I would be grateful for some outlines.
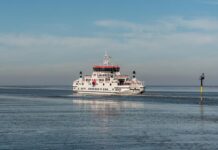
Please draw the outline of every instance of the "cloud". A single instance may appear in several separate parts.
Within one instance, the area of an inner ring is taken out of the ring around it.
[[[133,31],[150,32],[156,32],[163,33],[161,32],[167,33],[165,32],[170,32],[181,29],[185,30],[189,29],[187,30],[193,29],[191,30],[210,31],[218,31],[218,20],[214,18],[199,18],[185,19],[182,17],[168,17],[163,19],[162,19],[149,23],[139,24],[125,21],[113,20],[100,20],[95,22],[96,25],[99,26],[109,28],[122,28],[129,29],[129,31]]]
[[[141,55],[141,51],[145,51],[142,53],[148,53],[154,55],[159,55],[159,53],[164,56],[170,53],[181,53],[181,57],[185,56],[188,57],[196,57],[189,54],[197,53],[202,56],[204,49],[208,49],[209,53],[213,50],[218,47],[218,20],[210,18],[203,18],[185,19],[182,17],[170,17],[158,20],[149,23],[135,24],[132,22],[107,20],[97,21],[97,25],[102,26],[106,28],[126,28],[130,30],[119,33],[115,32],[113,35],[113,33],[103,32],[102,36],[114,39],[122,39],[121,42],[117,42],[114,46],[116,49],[123,50],[131,51],[131,49],[137,49],[140,56]],[[169,57],[169,59],[173,57]]]
[[[156,56],[162,55],[162,58],[169,59],[173,59],[172,55],[176,56],[180,53],[180,59],[184,59],[186,57],[197,57],[192,54],[195,54],[202,56],[207,49],[208,53],[216,53],[215,50],[218,46],[218,20],[211,18],[203,18],[185,19],[182,17],[168,17],[163,19],[157,20],[149,23],[135,24],[133,22],[119,21],[115,21],[111,20],[99,21],[97,22],[103,22],[103,24],[96,24],[101,26],[102,25],[107,28],[122,28],[122,26],[126,28],[129,27],[129,30],[124,32],[120,33],[115,32],[114,34],[110,33],[108,35],[109,38],[116,39],[122,39],[120,43],[115,45],[117,49],[121,50],[125,50],[132,54],[131,49],[137,49],[138,53],[134,53],[135,56],[144,54],[148,53],[147,54],[155,57]],[[108,32],[104,32],[104,37],[107,37]]]
[[[209,18],[202,18],[192,19],[186,20],[182,18],[177,18],[179,19],[176,19],[175,25],[176,23],[178,27],[183,27],[189,29],[197,29],[205,31],[218,31],[218,21],[217,19]]]
[[[107,44],[105,43],[109,40],[108,39],[93,37],[79,37],[61,36],[43,35],[39,36],[20,34],[0,34],[0,43],[1,45],[10,46],[24,47],[41,46],[55,46],[74,47],[82,47],[86,46],[90,47],[95,46],[101,44]]]
[[[141,27],[140,26],[139,24],[138,24],[125,21],[113,20],[98,20],[100,21],[96,21],[95,24],[98,26],[106,27],[115,28],[123,28],[128,29],[135,30]]]
[[[48,61],[54,57],[61,56],[63,57],[61,61],[64,61],[64,57],[69,58],[70,54],[74,59],[76,54],[80,57],[85,53],[90,56],[89,59],[94,59],[94,56],[103,54],[105,50],[109,50],[112,53],[120,54],[125,53],[122,58],[137,57],[141,58],[142,55],[147,55],[154,59],[158,59],[161,55],[163,59],[173,59],[172,55],[176,56],[180,54],[180,59],[184,59],[186,57],[197,57],[192,54],[204,55],[206,48],[209,53],[216,53],[215,50],[218,46],[218,34],[216,25],[218,21],[210,18],[185,19],[181,17],[169,17],[167,18],[158,20],[148,23],[136,23],[124,21],[102,20],[94,22],[99,26],[102,26],[106,28],[126,28],[127,30],[120,33],[101,29],[102,34],[96,34],[96,36],[84,37],[65,36],[45,35],[38,36],[23,34],[0,34],[0,51],[19,51],[19,54],[11,52],[3,53],[0,57],[3,60],[8,61],[3,58],[7,55],[15,60],[18,56],[28,58],[35,60],[37,56],[41,59],[40,53],[47,54],[45,57]],[[127,54],[135,54],[129,56]],[[133,52],[135,49],[137,53]],[[84,60],[88,58],[85,56]]]
[[[113,43],[116,45],[122,45],[122,40],[127,40],[124,44],[134,41],[134,39],[139,40],[147,40],[149,41],[154,40],[167,39],[171,37],[174,39],[180,39],[188,42],[188,37],[192,38],[193,42],[196,42],[196,44],[203,43],[211,43],[215,42],[218,34],[218,20],[213,18],[203,18],[185,19],[182,17],[169,17],[163,19],[157,20],[152,22],[142,23],[141,24],[132,22],[115,20],[99,20],[94,23],[97,25],[106,28],[123,28],[128,29],[118,33],[114,30],[107,31],[101,30],[102,34],[94,36],[84,37],[65,36],[45,35],[41,35],[37,36],[24,34],[0,34],[0,42],[1,46],[13,46],[22,47],[45,46],[56,46],[72,48],[80,48],[95,47],[101,45],[106,47]]]
[[[122,29],[126,29],[122,31],[127,32],[127,31],[132,32],[137,32],[135,33],[144,32],[161,32],[161,31],[165,32],[171,30],[173,30],[173,28],[172,24],[166,22],[160,21],[152,23],[146,23],[142,24],[130,22],[125,21],[113,20],[100,20],[95,22],[96,25],[101,27],[110,28],[117,29],[115,28]],[[162,26],[164,29],[165,30],[160,30],[161,28]],[[115,31],[117,31],[116,29]]]
[[[185,78],[181,82],[190,76],[194,76],[202,70],[205,70],[213,76],[217,75],[216,67],[218,54],[218,20],[211,18],[198,18],[186,19],[182,17],[168,17],[150,22],[138,23],[126,21],[114,20],[99,20],[95,22],[96,26],[101,27],[99,32],[92,36],[85,36],[81,37],[77,36],[38,35],[39,36],[24,34],[26,33],[18,34],[14,33],[6,34],[0,34],[0,68],[5,77],[19,72],[21,75],[26,74],[26,76],[34,76],[35,72],[40,71],[39,75],[41,79],[45,74],[47,81],[49,74],[55,74],[63,76],[72,72],[76,78],[79,70],[91,71],[92,64],[101,63],[105,49],[112,55],[113,62],[122,66],[124,72],[128,72],[128,70],[135,69],[144,72],[140,74],[139,78],[144,78],[147,74],[150,78],[150,83],[161,80],[163,75],[173,75],[175,83],[181,77]],[[16,71],[21,69],[22,72]],[[32,74],[27,72],[34,72]]]

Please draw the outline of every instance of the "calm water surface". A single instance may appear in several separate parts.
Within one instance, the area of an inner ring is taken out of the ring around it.
[[[22,150],[43,149],[64,149],[95,150],[102,149],[111,150],[115,149],[122,150],[130,149],[135,150],[161,150],[170,149],[174,150],[185,149],[183,150],[192,149],[196,150],[205,149],[218,149],[218,87],[207,87],[203,98],[199,96],[198,87],[148,87],[147,91],[144,95],[136,96],[81,96],[72,94],[71,87],[65,86],[0,86],[0,149],[18,149]]]

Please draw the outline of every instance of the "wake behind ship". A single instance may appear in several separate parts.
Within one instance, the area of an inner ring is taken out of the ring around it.
[[[83,94],[89,94],[110,95],[134,95],[143,93],[145,88],[142,81],[137,80],[135,76],[136,72],[134,71],[133,70],[133,75],[131,79],[128,75],[121,75],[120,71],[120,67],[117,65],[112,65],[110,61],[111,57],[107,55],[107,52],[104,57],[103,64],[104,65],[97,65],[93,66],[93,71],[92,75],[88,75],[82,76],[82,72],[80,72],[80,78],[74,81],[73,84],[73,92]]]

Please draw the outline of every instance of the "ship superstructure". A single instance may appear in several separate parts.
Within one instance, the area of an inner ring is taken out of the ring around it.
[[[111,57],[107,55],[107,52],[104,57],[103,64],[104,65],[97,65],[93,66],[93,71],[92,75],[87,75],[83,76],[81,71],[80,74],[80,78],[74,81],[73,84],[73,92],[83,94],[94,94],[121,95],[134,95],[139,94],[144,92],[144,87],[145,89],[143,82],[136,79],[136,73],[137,72],[133,71],[133,75],[131,79],[128,75],[121,75],[120,71],[120,67],[117,65],[112,65],[110,61]]]

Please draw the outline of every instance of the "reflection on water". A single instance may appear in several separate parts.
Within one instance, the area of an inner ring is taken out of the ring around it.
[[[201,120],[204,120],[204,107],[203,103],[201,103],[200,108],[200,112]]]
[[[204,98],[202,94],[200,97],[200,112],[201,120],[204,120]]]
[[[84,110],[90,110],[101,116],[114,116],[119,115],[121,111],[125,111],[125,109],[142,109],[146,106],[144,106],[144,103],[140,102],[119,101],[111,100],[103,100],[105,99],[99,100],[82,100],[76,99],[78,100],[72,100],[73,104],[80,105],[78,106],[83,107]]]
[[[203,106],[204,101],[204,97],[202,93],[200,96],[200,104],[202,104]]]
[[[20,149],[24,150],[39,149],[62,149],[67,150],[76,149],[85,150],[89,149],[92,150],[100,149],[111,150],[115,149],[122,150],[128,149],[137,150],[145,150],[143,149],[154,150],[169,149],[174,150],[189,149],[193,150],[208,149],[218,149],[218,88],[213,88],[212,92],[205,92],[202,98],[199,95],[199,91],[190,93],[189,88],[184,88],[187,92],[181,91],[181,87],[175,88],[161,87],[155,92],[146,92],[146,95],[134,96],[84,96],[70,95],[72,90],[61,90],[57,88],[48,89],[45,87],[39,90],[37,86],[30,89],[21,87],[11,89],[7,88],[0,88],[0,149]],[[176,89],[172,92],[169,90]]]

